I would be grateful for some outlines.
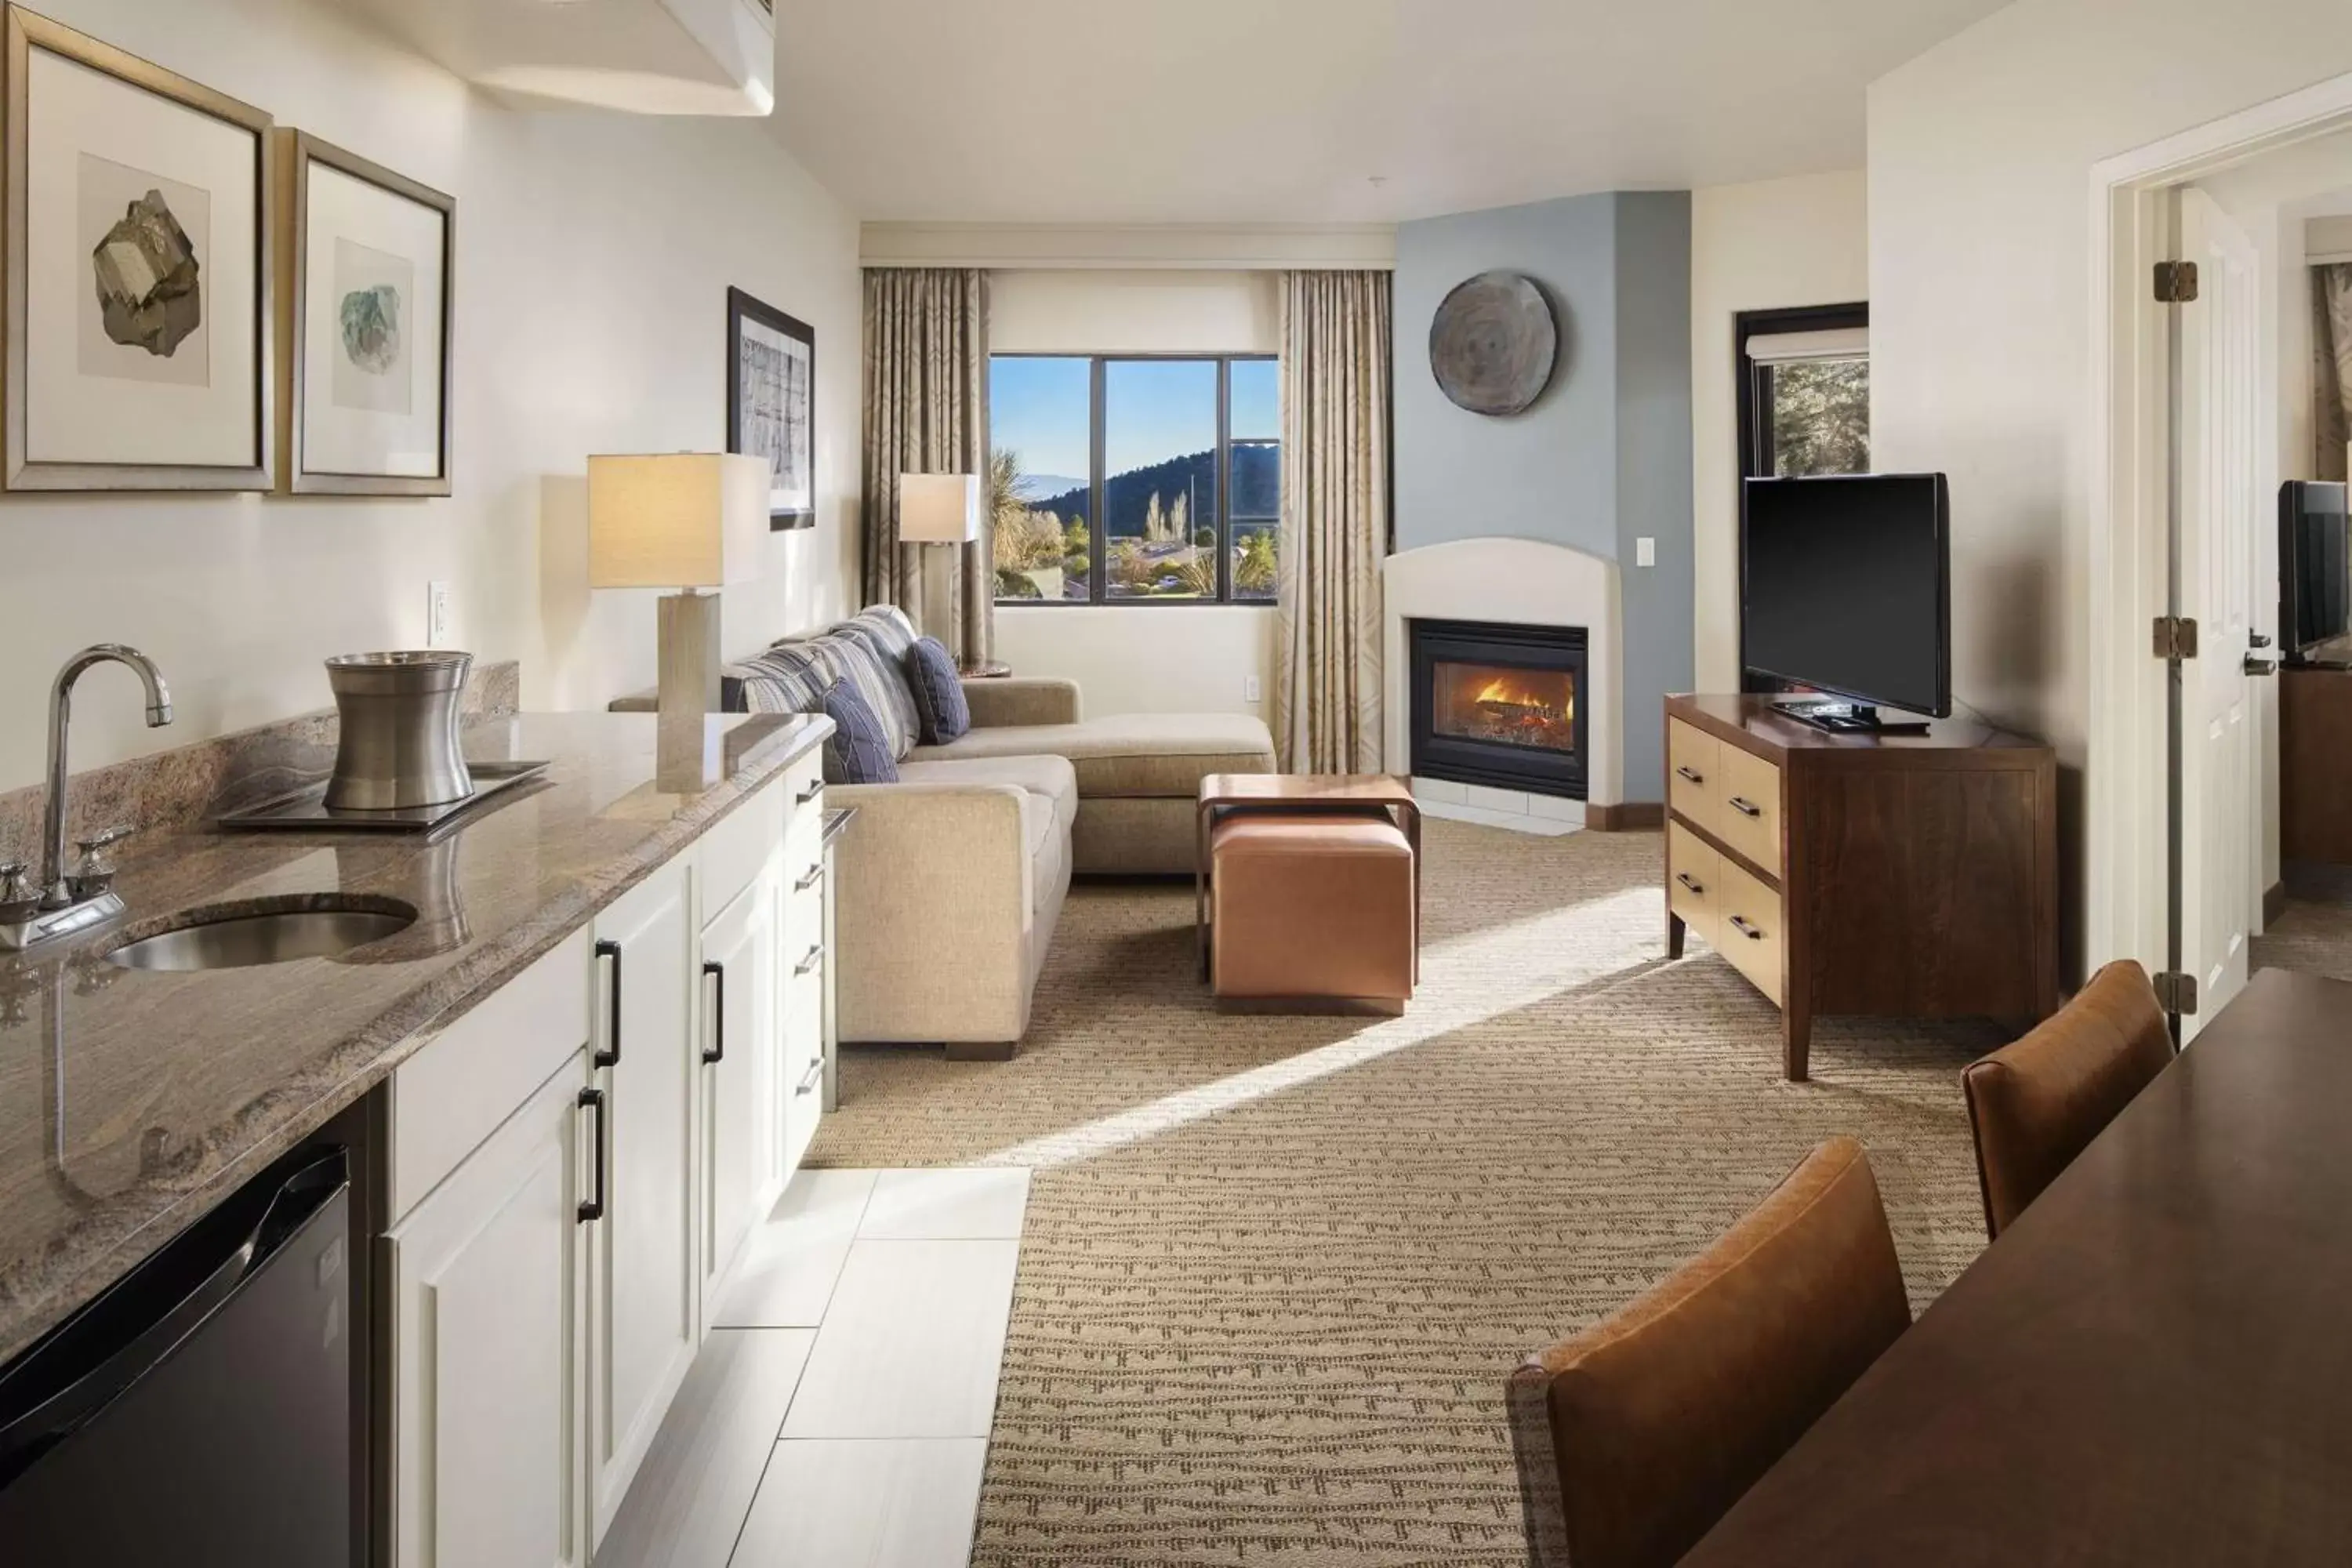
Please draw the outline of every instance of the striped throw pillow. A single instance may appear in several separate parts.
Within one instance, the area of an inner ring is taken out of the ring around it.
[[[844,680],[828,689],[822,700],[822,711],[835,721],[836,731],[824,742],[824,761],[826,782],[842,784],[884,784],[898,782],[899,771],[878,717],[856,684]]]

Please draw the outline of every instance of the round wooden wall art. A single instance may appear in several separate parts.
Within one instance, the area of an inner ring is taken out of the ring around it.
[[[1517,415],[1534,403],[1549,383],[1559,353],[1559,329],[1547,298],[1534,281],[1523,274],[1497,270],[1479,274],[1456,286],[1440,304],[1431,325],[1429,351],[1433,376],[1449,399],[1465,409],[1488,416]]]

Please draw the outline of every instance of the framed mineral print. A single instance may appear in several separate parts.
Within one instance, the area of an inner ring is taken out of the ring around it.
[[[814,328],[736,288],[728,292],[728,452],[757,457],[769,466],[771,528],[776,531],[815,527],[814,468]]]
[[[286,489],[294,493],[447,496],[451,491],[452,338],[456,209],[454,198],[302,132],[281,132],[290,183],[290,378],[287,400],[289,433]]]
[[[13,5],[6,13],[5,470],[0,478],[9,490],[268,489],[274,483],[271,124],[268,114]]]

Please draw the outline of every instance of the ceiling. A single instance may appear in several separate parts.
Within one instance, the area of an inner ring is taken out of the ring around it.
[[[778,0],[778,129],[805,164],[864,219],[912,221],[1245,224],[1384,222],[1610,188],[1681,188],[1861,165],[1867,82],[1997,9],[2003,0]]]

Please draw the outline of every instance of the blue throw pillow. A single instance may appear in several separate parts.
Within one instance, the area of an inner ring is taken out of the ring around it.
[[[920,741],[927,745],[942,745],[968,733],[971,723],[968,700],[952,658],[942,643],[932,637],[917,639],[905,655],[905,671],[914,697],[920,725]]]
[[[825,741],[824,752],[824,773],[827,783],[848,784],[896,783],[900,778],[898,766],[881,721],[869,702],[850,681],[843,680],[830,687],[822,696],[822,711],[835,722],[835,732]]]

